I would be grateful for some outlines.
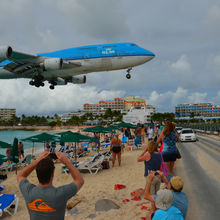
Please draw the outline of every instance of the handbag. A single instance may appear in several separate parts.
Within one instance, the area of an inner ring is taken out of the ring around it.
[[[177,148],[178,152],[177,155],[177,159],[181,159],[181,155],[178,149]]]

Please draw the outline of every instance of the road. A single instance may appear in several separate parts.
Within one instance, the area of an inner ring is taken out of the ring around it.
[[[213,220],[220,219],[220,138],[215,138],[207,136],[197,135],[199,141],[195,142],[185,142],[179,144],[179,148],[182,158],[177,161],[175,171],[177,175],[181,176],[184,180],[184,191],[187,195],[189,200],[189,207],[187,216],[186,220]]]

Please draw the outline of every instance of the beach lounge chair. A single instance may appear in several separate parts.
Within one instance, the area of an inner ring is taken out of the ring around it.
[[[80,162],[78,167],[77,167],[79,171],[88,171],[92,174],[96,174],[98,171],[102,169],[102,165],[101,165],[105,158],[105,156],[104,155],[98,156],[98,154],[96,158],[95,156],[91,161],[88,161]]]
[[[11,215],[15,215],[17,211],[19,198],[14,194],[1,194],[0,197],[0,210],[1,208],[2,212],[6,212]],[[14,209],[10,208],[14,203]]]

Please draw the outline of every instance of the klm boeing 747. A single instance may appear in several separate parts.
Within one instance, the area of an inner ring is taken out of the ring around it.
[[[29,78],[31,79],[29,84],[37,87],[44,86],[44,81],[48,81],[50,84],[50,89],[54,89],[55,85],[65,85],[70,82],[70,83],[81,84],[86,83],[86,78],[85,74],[92,72],[107,71],[123,69],[127,69],[126,77],[129,79],[131,78],[130,72],[133,66],[137,66],[149,61],[154,58],[155,54],[133,43],[117,43],[113,44],[94,45],[71,48],[47,53],[42,53],[36,55],[15,51],[9,46],[0,47],[0,79]]]

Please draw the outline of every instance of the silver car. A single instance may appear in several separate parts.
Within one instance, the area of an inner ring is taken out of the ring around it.
[[[197,139],[195,132],[190,128],[183,128],[180,133],[180,140],[181,142],[186,141],[196,141]]]

